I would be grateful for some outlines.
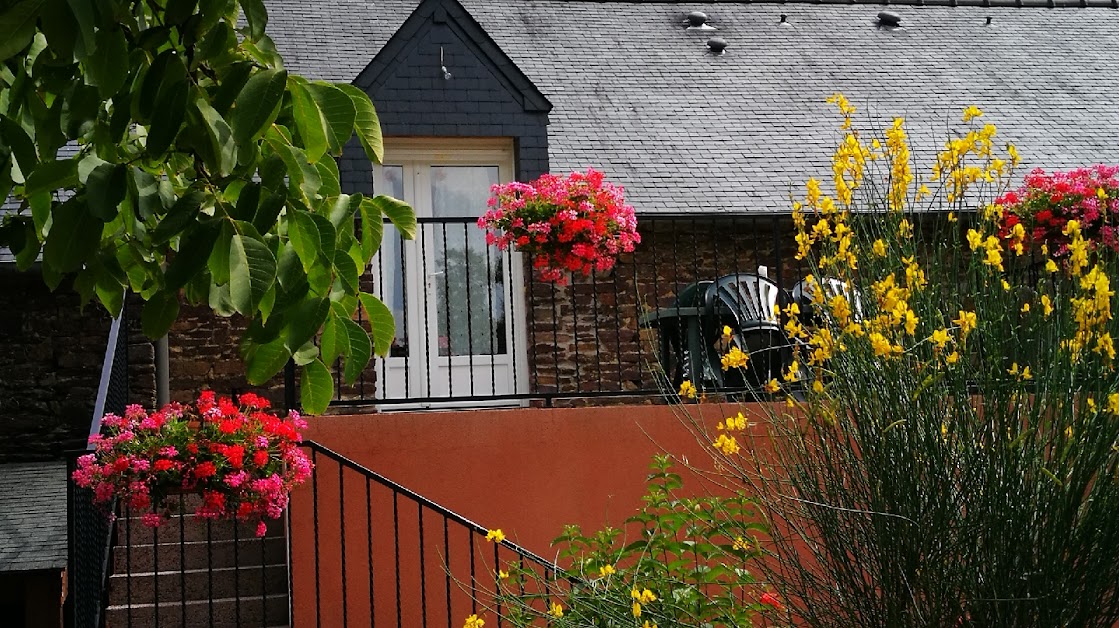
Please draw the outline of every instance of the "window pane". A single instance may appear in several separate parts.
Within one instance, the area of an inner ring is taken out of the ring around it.
[[[472,220],[436,224],[432,234],[434,255],[439,343],[439,355],[492,355],[506,353],[505,308],[505,288],[501,254],[486,246],[484,234]],[[432,215],[442,218],[475,218],[484,213],[491,186],[499,182],[498,166],[431,166]]]

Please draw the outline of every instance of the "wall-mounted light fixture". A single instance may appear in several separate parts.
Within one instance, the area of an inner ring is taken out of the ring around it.
[[[444,50],[442,46],[440,48],[440,60],[442,73],[445,80],[450,80],[453,76],[451,72],[447,68],[444,59]]]

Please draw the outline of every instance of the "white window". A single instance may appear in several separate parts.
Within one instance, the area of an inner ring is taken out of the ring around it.
[[[484,232],[475,223],[485,210],[492,185],[513,179],[513,152],[510,140],[387,139],[384,164],[374,167],[374,192],[406,200],[415,208],[420,224],[415,241],[402,240],[396,230],[387,224],[381,251],[373,261],[373,289],[393,311],[398,333],[389,357],[377,363],[377,399],[416,401],[408,405],[386,404],[382,409],[519,403],[509,397],[527,391],[527,369],[525,365],[523,271],[519,254],[499,251],[486,245]]]

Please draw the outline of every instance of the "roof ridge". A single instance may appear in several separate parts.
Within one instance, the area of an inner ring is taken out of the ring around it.
[[[847,5],[896,6],[938,7],[1026,8],[1104,8],[1119,9],[1119,0],[703,0],[699,2],[684,0],[532,0],[539,1],[577,2],[605,4],[685,4],[692,6],[698,4],[723,5],[734,4],[747,5],[752,4]]]

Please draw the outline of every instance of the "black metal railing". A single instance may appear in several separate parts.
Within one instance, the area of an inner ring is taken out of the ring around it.
[[[336,405],[363,404],[433,406],[465,402],[508,402],[585,403],[592,399],[661,396],[665,386],[660,337],[648,313],[679,304],[678,296],[693,284],[731,274],[761,272],[787,290],[802,276],[804,268],[795,258],[792,225],[787,215],[692,214],[643,216],[638,220],[643,241],[634,254],[622,256],[613,270],[590,277],[574,276],[566,286],[538,280],[525,256],[486,246],[483,233],[471,218],[423,218],[415,241],[403,241],[395,230],[386,228],[383,246],[363,280],[363,289],[379,296],[394,313],[398,333],[388,358],[375,358],[353,386],[344,386],[339,370]]]
[[[67,453],[68,571],[68,591],[66,604],[67,624],[76,628],[99,628],[104,625],[107,582],[112,545],[112,525],[104,510],[93,503],[92,491],[78,487],[70,478],[79,456],[87,453],[88,449]],[[101,376],[89,432],[90,436],[100,433],[101,418],[106,412],[123,413],[128,400],[128,376],[127,333],[123,314],[112,322],[106,346]]]
[[[315,442],[304,442],[315,468],[310,485],[294,494],[288,515],[292,562],[292,626],[341,627],[356,625],[408,627],[460,626],[469,614],[486,615],[488,627],[508,625],[500,599],[495,595],[502,570],[529,573],[525,586],[543,588],[557,578],[556,567],[548,561],[508,540],[498,543],[487,541],[487,529]]]

